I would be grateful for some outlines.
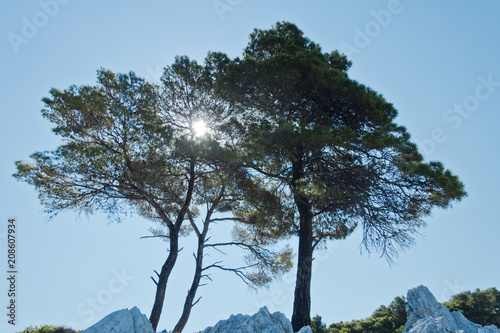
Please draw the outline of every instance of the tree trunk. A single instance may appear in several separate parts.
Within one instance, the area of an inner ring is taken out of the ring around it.
[[[194,302],[197,290],[199,286],[202,275],[203,267],[203,253],[205,241],[205,233],[199,237],[198,244],[198,248],[196,256],[196,266],[193,281],[191,286],[186,297],[182,314],[178,322],[174,328],[173,333],[180,333],[184,328],[188,320],[192,308],[196,302]]]
[[[313,219],[311,202],[300,192],[300,188],[297,188],[298,183],[302,178],[304,174],[304,166],[302,149],[299,147],[297,154],[297,158],[292,164],[292,190],[299,215],[300,222],[299,227],[299,244],[296,283],[294,297],[293,312],[291,322],[295,333],[305,326],[310,326],[311,322],[310,314],[311,304],[311,289],[312,267],[313,243],[313,228],[312,223]]]
[[[153,327],[153,330],[156,331],[161,314],[164,302],[165,297],[165,293],[168,279],[177,259],[178,253],[179,252],[178,245],[178,240],[179,236],[177,227],[172,227],[174,228],[169,228],[169,233],[170,251],[168,256],[163,266],[159,275],[155,299],[151,314],[149,319]]]
[[[311,305],[311,288],[312,268],[313,246],[313,238],[312,215],[310,203],[302,196],[296,196],[295,200],[297,204],[300,217],[299,244],[298,255],[297,273],[294,298],[293,311],[291,322],[295,332],[299,331],[302,327],[311,325],[310,313]]]
[[[198,245],[197,252],[195,257],[196,261],[196,266],[192,284],[186,297],[182,314],[178,322],[174,328],[173,333],[181,333],[187,322],[193,306],[200,300],[194,301],[198,287],[199,287],[203,271],[203,261],[205,244],[207,239],[206,237],[208,232],[212,215],[215,209],[219,204],[225,191],[225,187],[223,187],[218,197],[213,203],[210,209],[208,209],[203,225],[203,228],[201,232],[199,230],[191,219],[192,226],[196,233],[198,238]]]
[[[149,319],[155,332],[161,315],[164,302],[167,282],[171,272],[176,262],[179,250],[178,244],[179,236],[179,230],[191,203],[194,188],[195,176],[195,164],[196,159],[192,158],[190,163],[189,172],[190,177],[189,178],[188,188],[185,201],[177,217],[176,223],[169,227],[169,232],[170,252],[161,270],[158,281],[154,305]]]

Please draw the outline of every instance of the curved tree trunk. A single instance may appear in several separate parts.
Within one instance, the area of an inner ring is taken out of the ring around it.
[[[192,284],[186,297],[182,314],[178,322],[174,328],[173,333],[180,333],[184,328],[190,315],[192,308],[199,300],[194,301],[198,287],[199,287],[203,271],[203,261],[205,244],[207,239],[206,238],[208,232],[212,214],[222,198],[223,197],[224,189],[220,192],[219,197],[214,201],[212,207],[207,212],[201,233],[192,220],[191,221],[193,227],[198,237],[198,245],[197,252],[195,256],[196,262],[196,266]]]
[[[156,331],[161,314],[164,302],[167,283],[168,279],[177,259],[178,254],[179,250],[178,245],[178,240],[179,236],[177,228],[170,228],[169,232],[170,242],[170,251],[168,256],[163,266],[159,275],[155,299],[151,314],[149,319],[153,327],[154,331]]]
[[[198,287],[199,287],[202,275],[203,269],[203,253],[205,241],[205,233],[199,237],[198,244],[198,248],[196,256],[196,266],[192,284],[190,288],[186,297],[182,314],[180,318],[173,331],[173,333],[180,333],[184,328],[187,322],[191,312],[192,307],[198,302],[194,301]]]
[[[189,179],[187,192],[185,201],[177,217],[177,221],[169,227],[169,232],[170,252],[163,266],[159,275],[155,300],[149,320],[151,323],[154,330],[156,331],[161,314],[164,302],[167,282],[171,272],[176,262],[179,250],[179,230],[191,203],[194,190],[195,176],[195,158],[192,158],[190,162],[189,171]]]

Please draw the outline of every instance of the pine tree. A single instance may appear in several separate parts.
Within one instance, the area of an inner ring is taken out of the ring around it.
[[[462,183],[439,162],[425,163],[405,128],[394,123],[397,110],[379,94],[367,87],[349,78],[347,72],[352,63],[338,52],[323,53],[319,45],[306,38],[295,25],[287,22],[279,22],[271,30],[254,30],[242,58],[230,59],[222,53],[211,53],[206,61],[217,78],[217,93],[242,112],[234,119],[242,136],[242,161],[257,181],[266,185],[269,192],[280,199],[281,219],[276,223],[262,219],[259,227],[289,235],[297,235],[299,243],[298,262],[292,322],[295,331],[310,324],[310,297],[313,251],[321,242],[347,237],[359,224],[363,229],[363,244],[368,251],[376,250],[391,261],[400,248],[411,245],[419,228],[425,224],[423,218],[430,214],[432,207],[448,208],[451,202],[466,196]]]
[[[62,211],[69,210],[91,214],[100,211],[119,221],[122,212],[133,211],[156,224],[151,237],[159,237],[168,241],[169,253],[154,282],[157,287],[150,318],[153,328],[157,328],[165,300],[168,280],[178,258],[180,237],[191,228],[197,239],[194,279],[185,300],[181,317],[173,330],[180,333],[186,324],[196,300],[197,290],[208,269],[217,268],[236,273],[249,285],[265,285],[274,277],[291,268],[291,250],[275,251],[267,247],[273,243],[269,238],[247,237],[241,241],[207,244],[210,223],[220,220],[213,215],[231,211],[244,191],[262,199],[264,192],[253,182],[239,164],[233,141],[237,140],[221,129],[229,127],[226,123],[231,110],[211,93],[211,79],[204,67],[186,57],[177,57],[174,63],[166,68],[160,85],[149,84],[134,74],[116,74],[106,70],[98,70],[98,84],[94,86],[72,86],[66,90],[51,89],[51,98],[44,98],[46,107],[42,112],[43,116],[56,125],[53,131],[64,139],[64,144],[51,152],[38,152],[31,155],[31,161],[17,161],[16,178],[35,186],[41,201],[52,218]],[[246,251],[247,266],[229,269],[218,262],[207,265],[202,262],[207,250],[236,245]],[[201,223],[196,222],[201,206],[206,207],[207,211]],[[198,133],[201,121],[210,129],[209,134]]]

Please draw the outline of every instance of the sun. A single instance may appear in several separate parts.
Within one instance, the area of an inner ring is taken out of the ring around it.
[[[203,136],[209,132],[209,130],[206,124],[203,120],[198,120],[193,123],[193,128],[195,136],[198,137]]]

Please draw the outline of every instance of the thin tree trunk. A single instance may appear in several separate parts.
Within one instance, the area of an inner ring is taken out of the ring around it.
[[[192,158],[190,163],[189,172],[190,177],[189,179],[188,188],[185,201],[177,217],[177,221],[169,229],[170,252],[160,272],[157,287],[154,305],[149,319],[155,332],[156,331],[160,318],[163,307],[168,279],[177,259],[179,248],[179,230],[191,203],[194,188],[195,178],[195,158]]]
[[[198,248],[196,256],[196,266],[192,284],[190,288],[186,297],[182,314],[180,318],[173,331],[173,333],[180,333],[184,328],[187,322],[191,312],[192,308],[196,302],[194,302],[197,290],[199,286],[202,275],[203,267],[203,253],[205,241],[205,233],[199,237],[198,244]]]
[[[190,315],[192,308],[198,301],[194,301],[198,287],[199,287],[203,271],[203,264],[204,250],[206,241],[206,237],[209,230],[209,227],[212,215],[215,209],[222,199],[225,187],[224,186],[217,199],[213,203],[213,204],[207,212],[201,233],[192,220],[191,221],[194,230],[198,238],[198,246],[196,256],[196,266],[192,284],[186,297],[182,314],[178,322],[174,328],[173,333],[180,333],[184,328]]]
[[[293,309],[293,313],[291,321],[294,331],[298,332],[302,327],[311,325],[310,315],[311,305],[311,289],[312,269],[313,247],[313,237],[312,218],[311,207],[304,197],[300,197],[296,199],[300,217],[299,243],[297,271]]]
[[[179,250],[178,247],[178,239],[179,237],[177,228],[170,228],[169,232],[170,250],[169,254],[163,266],[159,275],[155,299],[151,314],[149,319],[152,325],[154,331],[156,331],[158,325],[162,310],[164,302],[167,283],[171,272],[176,262]]]

